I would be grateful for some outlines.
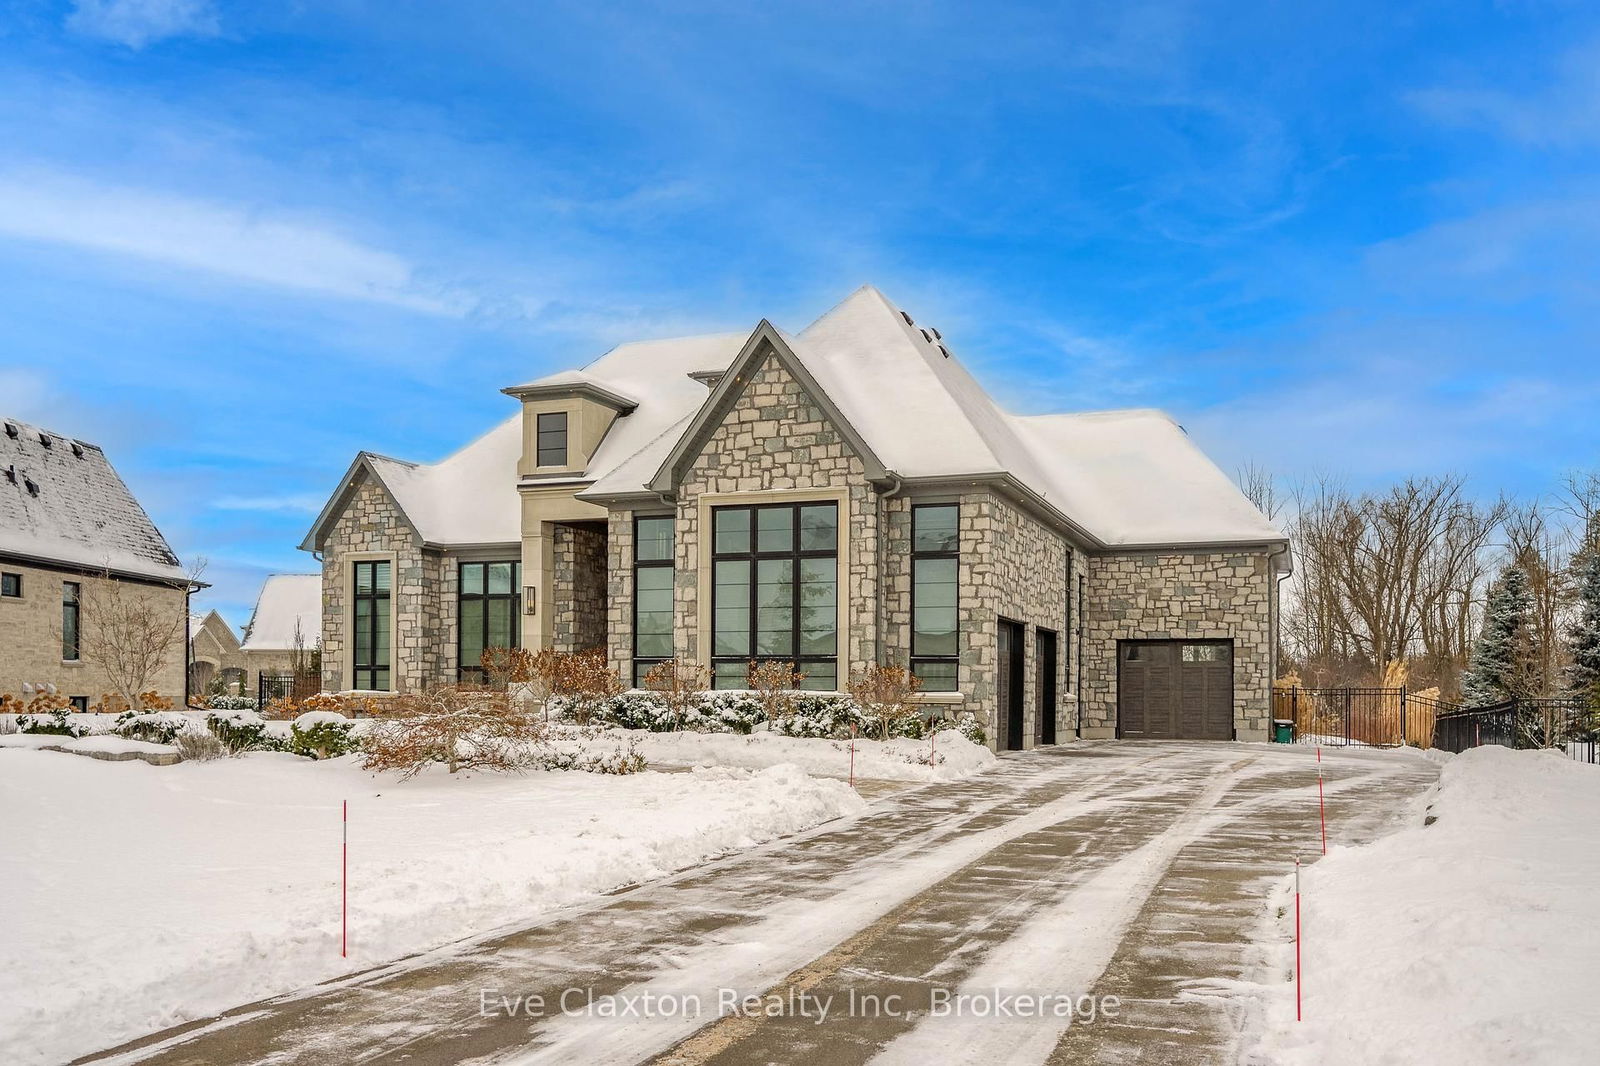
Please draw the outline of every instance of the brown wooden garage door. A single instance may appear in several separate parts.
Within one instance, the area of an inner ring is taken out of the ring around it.
[[[1119,645],[1119,735],[1126,738],[1226,740],[1233,739],[1232,641],[1122,641]]]

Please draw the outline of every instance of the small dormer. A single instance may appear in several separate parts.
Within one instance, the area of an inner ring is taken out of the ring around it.
[[[517,468],[520,478],[537,479],[581,476],[615,419],[633,412],[638,402],[574,374],[560,374],[501,391],[520,400],[523,407],[522,455]]]

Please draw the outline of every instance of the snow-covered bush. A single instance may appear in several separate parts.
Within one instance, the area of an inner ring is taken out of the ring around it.
[[[206,707],[211,710],[231,711],[236,710],[256,711],[258,700],[251,696],[221,693],[211,695],[206,702]]]
[[[700,731],[750,734],[755,726],[767,720],[767,714],[759,697],[753,692],[742,690],[713,690],[702,695],[693,718],[695,728]]]
[[[668,714],[664,701],[654,693],[640,690],[631,690],[618,694],[609,700],[598,718],[601,722],[627,729],[638,729],[658,732],[673,730],[675,723]]]
[[[186,761],[208,761],[218,759],[230,754],[229,748],[216,736],[209,732],[186,730],[177,734],[174,739],[174,744],[181,758]]]
[[[770,729],[774,734],[805,738],[839,738],[851,736],[853,725],[857,733],[865,733],[867,723],[859,708],[848,696],[840,693],[802,692],[797,693],[793,712],[783,720],[771,723]]]
[[[354,723],[341,714],[331,711],[319,710],[301,713],[292,723],[287,750],[294,754],[315,759],[327,759],[349,754],[357,749],[358,743],[353,734]]]
[[[83,729],[69,722],[66,711],[57,709],[52,711],[23,713],[16,718],[18,731],[25,734],[39,734],[78,737],[83,735]]]
[[[983,727],[970,712],[964,712],[955,720],[941,719],[936,722],[935,733],[955,730],[972,743],[982,746],[987,746],[987,735]]]
[[[540,769],[555,771],[573,771],[619,775],[641,772],[646,768],[646,759],[638,749],[637,741],[630,737],[619,743],[615,734],[602,740],[589,730],[569,729],[551,735],[535,752],[530,764]]]
[[[230,710],[213,710],[206,716],[206,723],[209,731],[227,750],[229,754],[237,755],[250,750],[282,750],[282,742],[268,732],[265,720],[252,709],[240,709]]]
[[[181,712],[165,711],[142,713],[127,711],[117,717],[113,724],[112,731],[121,737],[159,744],[172,744],[180,734],[192,730],[193,722]]]

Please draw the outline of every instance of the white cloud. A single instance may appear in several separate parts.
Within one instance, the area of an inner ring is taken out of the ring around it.
[[[413,265],[400,256],[367,246],[340,234],[325,222],[276,214],[242,206],[106,184],[47,170],[0,171],[0,234],[139,258],[240,280],[346,299],[385,303],[434,314],[460,315],[468,309],[464,300],[448,293],[427,291],[417,282]]]
[[[1600,41],[1590,40],[1568,50],[1561,56],[1545,85],[1530,93],[1513,93],[1496,86],[1440,86],[1409,94],[1412,105],[1445,125],[1491,128],[1512,141],[1536,147],[1588,144],[1600,138]]]
[[[178,36],[216,36],[220,31],[217,15],[210,0],[75,0],[73,12],[67,17],[66,28],[83,35],[109,40],[137,49],[155,41]]]
[[[326,501],[322,498],[308,494],[293,494],[280,496],[228,496],[217,499],[211,505],[214,509],[230,511],[259,511],[270,512],[317,513]]]
[[[28,370],[20,369],[0,368],[0,415],[36,423],[44,416],[49,391],[48,384],[41,374]]]

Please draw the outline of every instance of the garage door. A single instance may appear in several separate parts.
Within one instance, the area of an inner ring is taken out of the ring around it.
[[[1119,735],[1126,738],[1230,740],[1233,736],[1232,641],[1124,641],[1119,643]]]

